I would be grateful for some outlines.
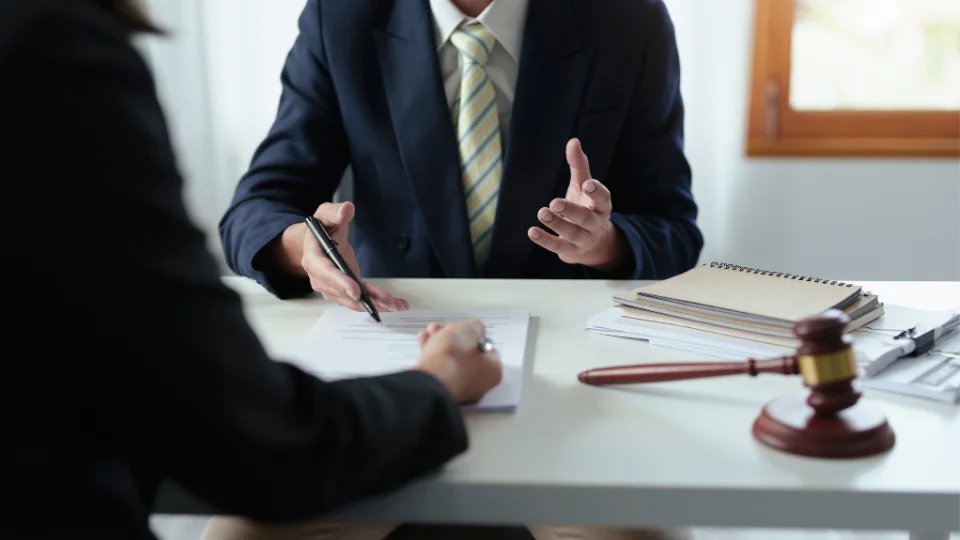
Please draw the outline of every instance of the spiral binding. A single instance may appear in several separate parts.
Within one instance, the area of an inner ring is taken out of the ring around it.
[[[829,280],[774,271],[751,268],[733,264],[718,262],[712,262],[708,265],[713,268],[718,268],[760,275],[818,283],[836,286],[854,287],[855,285],[851,283],[840,282],[835,280]]]

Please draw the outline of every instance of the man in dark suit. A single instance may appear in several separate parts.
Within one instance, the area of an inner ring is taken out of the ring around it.
[[[254,279],[283,299],[319,290],[328,299],[359,310],[357,286],[324,257],[302,250],[312,240],[301,221],[311,212],[330,229],[356,274],[366,277],[501,278],[666,278],[694,266],[702,245],[690,183],[690,170],[682,150],[683,108],[679,90],[679,62],[671,21],[661,0],[308,0],[300,18],[300,32],[282,68],[282,93],[276,120],[254,157],[220,226],[221,240],[231,269]],[[395,524],[309,524],[279,530],[217,517],[207,531],[206,539],[380,539]],[[662,538],[648,531],[532,526],[536,538]],[[376,286],[367,287],[380,310],[407,310],[409,303]],[[330,202],[348,164],[355,180],[353,201],[337,204]],[[355,231],[355,246],[349,242],[351,225]]]
[[[12,495],[4,509],[3,538],[150,539],[148,520],[160,482],[172,480],[222,512],[270,522],[306,519],[357,500],[388,491],[435,469],[468,448],[458,404],[478,399],[501,379],[498,357],[477,348],[484,327],[477,321],[440,328],[433,324],[421,334],[422,357],[415,369],[392,375],[325,383],[288,364],[271,361],[244,319],[239,297],[224,285],[202,234],[191,224],[180,195],[181,185],[151,75],[128,39],[130,31],[152,28],[133,3],[125,0],[0,0],[0,124],[7,134],[0,158],[6,169],[4,189],[9,208],[0,215],[5,241],[6,310],[16,318],[5,334],[3,425],[7,451],[12,447],[13,460],[4,467],[4,489]],[[39,212],[28,218],[18,212],[29,208]]]
[[[693,267],[704,242],[696,224],[697,207],[691,193],[691,173],[683,152],[683,106],[679,90],[679,63],[672,24],[662,0],[359,0],[344,2],[309,0],[300,19],[300,32],[282,71],[283,89],[276,120],[255,155],[220,226],[221,239],[232,270],[254,278],[282,299],[317,290],[330,299],[356,309],[357,288],[327,261],[303,256],[303,215],[311,213],[340,232],[339,242],[364,277],[531,278],[590,278],[661,279]],[[354,198],[341,206],[330,203],[347,164],[353,169]],[[376,287],[371,293],[382,310],[406,309],[407,303]],[[355,246],[346,245],[348,224],[355,229]]]

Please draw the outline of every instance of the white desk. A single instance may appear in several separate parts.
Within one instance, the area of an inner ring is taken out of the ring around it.
[[[947,538],[947,531],[960,531],[960,407],[869,391],[865,398],[881,403],[898,438],[896,447],[887,456],[843,462],[808,459],[782,454],[757,444],[750,435],[751,423],[765,403],[786,393],[804,392],[799,379],[773,375],[723,378],[655,384],[628,390],[590,387],[577,383],[576,373],[603,364],[691,359],[688,354],[648,346],[642,342],[588,334],[582,330],[588,316],[611,305],[610,295],[640,284],[623,282],[543,281],[374,280],[410,301],[412,307],[514,307],[531,309],[534,317],[523,401],[516,414],[471,415],[468,420],[472,447],[440,473],[388,496],[359,504],[336,515],[350,519],[430,522],[598,524],[642,526],[769,527],[914,531],[918,538]],[[320,299],[278,301],[250,280],[226,278],[243,295],[249,320],[268,348],[279,359],[294,349],[327,305]],[[933,309],[960,305],[960,283],[863,283],[886,302]]]

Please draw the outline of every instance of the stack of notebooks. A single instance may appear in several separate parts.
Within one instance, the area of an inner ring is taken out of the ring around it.
[[[675,277],[615,296],[614,300],[621,308],[623,317],[650,322],[678,325],[698,330],[795,349],[799,344],[791,328],[801,319],[835,309],[843,310],[851,319],[846,331],[853,331],[882,316],[885,309],[878,297],[853,284],[817,279],[777,272],[765,271],[720,263],[699,266]]]

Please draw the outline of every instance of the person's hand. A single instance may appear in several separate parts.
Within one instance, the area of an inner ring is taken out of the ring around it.
[[[304,226],[301,264],[310,279],[311,287],[322,294],[325,299],[357,311],[365,311],[359,301],[360,289],[358,284],[338,269],[332,261],[324,252],[313,234]],[[349,202],[341,203],[324,203],[314,212],[314,217],[326,228],[332,239],[336,242],[338,250],[358,279],[362,279],[356,256],[352,247],[348,242],[349,224],[355,213],[355,206]],[[378,311],[391,312],[409,309],[409,304],[404,300],[395,297],[380,287],[364,282],[364,286]]]
[[[485,329],[481,321],[474,320],[443,325],[432,323],[418,335],[422,355],[415,369],[431,374],[437,378],[459,404],[468,404],[477,402],[489,391],[500,383],[502,376],[502,366],[499,353],[495,348],[488,352],[481,351],[478,345],[481,338],[485,337]]]
[[[548,208],[541,208],[538,214],[539,221],[557,234],[553,235],[538,227],[531,227],[528,231],[529,238],[538,245],[556,254],[566,264],[579,264],[600,269],[615,267],[624,255],[626,244],[619,230],[610,220],[612,209],[611,193],[601,182],[591,178],[588,160],[578,140],[573,138],[566,146],[566,157],[572,174],[565,198],[552,201]]]

